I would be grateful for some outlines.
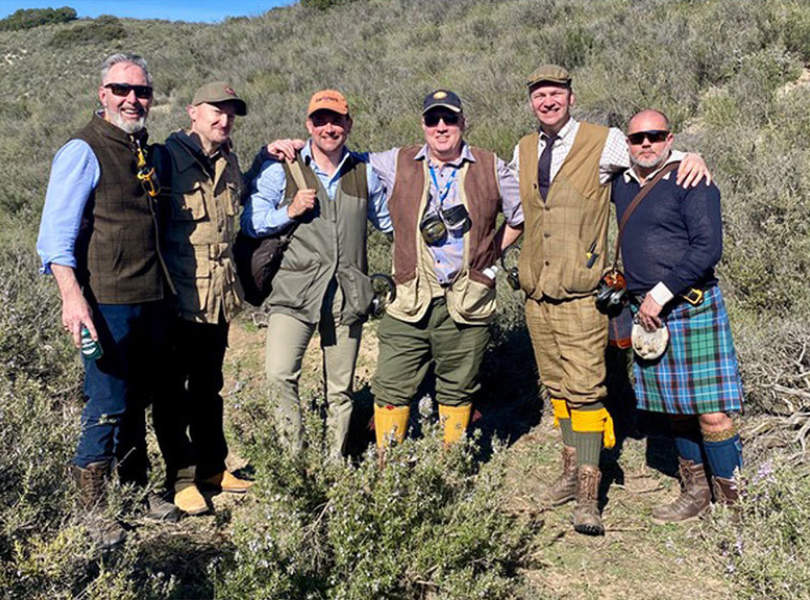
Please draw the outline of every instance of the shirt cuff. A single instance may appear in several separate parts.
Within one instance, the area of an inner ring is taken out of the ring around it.
[[[666,305],[669,301],[673,299],[674,295],[670,290],[663,282],[659,282],[650,290],[649,294],[655,302],[662,306]]]

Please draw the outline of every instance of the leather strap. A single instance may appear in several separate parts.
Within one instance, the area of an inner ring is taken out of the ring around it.
[[[665,175],[671,172],[679,167],[681,161],[676,161],[667,164],[664,168],[662,168],[650,182],[643,186],[628,206],[623,215],[620,223],[616,241],[616,245],[613,264],[613,269],[617,271],[621,239],[626,224],[630,216],[648,193]]]

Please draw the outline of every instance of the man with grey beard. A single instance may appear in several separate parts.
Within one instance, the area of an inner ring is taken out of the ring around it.
[[[53,273],[62,299],[62,324],[77,348],[81,347],[85,370],[84,391],[86,402],[81,419],[82,429],[71,469],[80,489],[81,503],[89,533],[103,548],[116,545],[125,539],[121,525],[102,516],[107,479],[115,462],[120,481],[146,488],[147,474],[144,409],[151,391],[146,382],[160,381],[161,355],[166,349],[165,333],[169,319],[165,297],[174,289],[160,253],[154,183],[143,160],[148,148],[144,124],[153,99],[152,80],[145,61],[137,55],[118,53],[107,58],[102,65],[98,97],[101,107],[87,124],[59,149],[53,161],[37,243],[43,273]],[[154,494],[147,494],[148,516],[163,520],[177,520],[178,509]]]

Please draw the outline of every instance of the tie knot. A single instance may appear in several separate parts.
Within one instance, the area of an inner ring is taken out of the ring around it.
[[[559,137],[555,134],[550,134],[542,133],[542,138],[546,143],[548,145],[552,145],[558,138]]]

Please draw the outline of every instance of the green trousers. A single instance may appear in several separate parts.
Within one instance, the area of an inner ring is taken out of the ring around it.
[[[378,405],[407,406],[414,397],[432,362],[436,381],[436,401],[440,404],[456,406],[470,403],[480,388],[479,371],[484,352],[490,338],[488,326],[484,325],[465,325],[454,322],[448,312],[444,298],[433,299],[425,316],[418,323],[407,323],[385,314],[378,327],[379,350],[377,370],[372,380],[372,391]]]

